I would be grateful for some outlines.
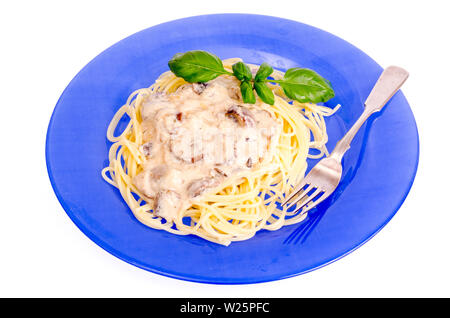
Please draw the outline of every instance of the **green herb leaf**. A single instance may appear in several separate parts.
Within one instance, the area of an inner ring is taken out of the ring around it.
[[[233,73],[224,69],[222,61],[216,56],[208,52],[199,50],[195,50],[176,54],[169,62],[169,66],[172,72],[177,76],[182,78],[191,83],[200,82],[207,82],[223,74],[233,75],[242,82],[240,87],[243,99],[245,103],[255,103],[256,99],[253,90],[253,84],[258,95],[265,103],[273,105],[274,101],[274,94],[265,83],[268,82],[278,83],[284,91],[287,97],[300,102],[310,102],[314,103],[325,102],[334,97],[334,92],[329,81],[323,78],[318,74],[310,69],[298,68],[292,68],[287,71],[282,80],[266,79],[273,73],[273,69],[268,63],[262,63],[253,80],[250,68],[244,62],[237,62],[232,67]]]
[[[188,82],[192,83],[197,82],[206,82],[216,78],[217,77],[222,74],[232,74],[224,69],[222,62],[218,57],[208,52],[199,50],[195,50],[193,51],[189,51],[185,53],[177,53],[168,63],[170,69],[177,77],[181,77]]]
[[[329,81],[328,81],[312,70],[303,68],[290,68],[285,74],[283,80],[276,81],[283,89],[287,97],[300,102],[310,102],[314,103],[325,102],[334,97],[335,95]]]
[[[263,81],[269,76],[273,73],[273,68],[267,63],[265,62],[261,64],[255,76],[255,80],[256,82],[261,81]]]
[[[256,100],[253,90],[252,84],[248,81],[244,81],[242,82],[241,83],[240,88],[242,96],[244,103],[253,104],[257,101]]]
[[[232,65],[233,74],[241,81],[250,81],[252,78],[252,74],[250,69],[245,63],[241,62],[238,62]]]
[[[255,82],[254,85],[254,87],[258,95],[264,103],[271,105],[275,104],[274,103],[274,94],[270,88],[263,82]]]

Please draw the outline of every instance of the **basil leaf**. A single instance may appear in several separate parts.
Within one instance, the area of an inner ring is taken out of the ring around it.
[[[240,88],[242,96],[244,103],[253,104],[257,101],[256,100],[253,90],[252,84],[248,81],[244,81],[242,82],[241,83]]]
[[[258,95],[264,103],[271,105],[275,104],[274,103],[274,94],[270,88],[263,82],[255,82],[254,85],[256,91]]]
[[[176,53],[168,63],[170,69],[177,77],[181,77],[188,82],[192,83],[199,82],[207,82],[217,77],[222,74],[230,74],[224,68],[221,60],[216,56],[208,52],[199,50],[196,50],[183,53]]]
[[[273,73],[273,68],[267,63],[265,62],[261,64],[255,76],[255,81],[262,81],[264,80]]]
[[[233,74],[241,81],[250,81],[252,78],[252,74],[250,69],[245,63],[241,62],[238,62],[232,65]]]
[[[314,103],[325,102],[334,97],[335,95],[333,90],[329,81],[328,81],[312,70],[303,68],[290,68],[285,74],[283,80],[277,81],[284,91],[287,97],[304,103],[309,102]]]

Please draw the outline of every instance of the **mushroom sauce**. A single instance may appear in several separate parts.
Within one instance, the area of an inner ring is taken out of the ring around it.
[[[143,171],[134,178],[134,184],[154,205],[153,210],[156,215],[163,217],[169,221],[174,219],[180,210],[189,208],[195,200],[201,199],[203,195],[216,191],[224,181],[244,171],[251,171],[272,160],[281,128],[281,124],[265,104],[243,104],[238,80],[229,76],[220,76],[214,80],[204,83],[185,84],[170,94],[156,93],[148,98],[142,105],[143,144],[140,149],[146,157]]]

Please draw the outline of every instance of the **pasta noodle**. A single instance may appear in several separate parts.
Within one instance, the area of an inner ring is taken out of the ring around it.
[[[190,207],[180,212],[174,220],[170,221],[153,214],[153,203],[145,197],[133,183],[133,178],[142,171],[142,166],[146,159],[140,148],[143,143],[142,118],[141,114],[142,104],[149,96],[158,92],[171,93],[186,82],[169,71],[160,76],[152,86],[136,90],[131,94],[126,102],[115,114],[107,130],[107,139],[112,142],[109,152],[109,165],[102,170],[102,176],[109,183],[118,188],[123,198],[137,219],[149,227],[181,235],[193,234],[216,243],[227,245],[234,241],[250,239],[259,230],[264,229],[274,231],[285,225],[294,224],[302,221],[307,215],[291,214],[286,207],[280,208],[279,204],[283,199],[304,176],[307,168],[307,158],[319,158],[328,154],[325,145],[328,140],[324,118],[331,115],[338,109],[339,105],[333,109],[321,105],[301,103],[289,100],[279,85],[268,83],[275,95],[275,103],[271,106],[258,101],[260,106],[266,108],[282,122],[282,129],[272,160],[268,163],[251,170],[240,172],[226,179],[217,192],[206,194],[198,200],[194,200]],[[130,119],[125,128],[118,136],[114,135],[119,123],[125,116]],[[229,59],[224,61],[224,67],[228,70],[239,59]],[[271,76],[276,79],[283,78],[283,72],[275,71]],[[250,65],[254,72],[258,66]],[[315,154],[310,153],[310,149],[315,149]]]

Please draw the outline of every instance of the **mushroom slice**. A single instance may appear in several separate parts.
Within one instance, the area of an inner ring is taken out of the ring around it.
[[[159,181],[163,176],[167,174],[167,167],[164,165],[159,165],[150,170],[150,174],[152,179],[156,181]]]
[[[172,219],[176,216],[176,213],[180,205],[181,200],[181,196],[177,192],[170,190],[164,190],[157,193],[154,202],[154,215],[162,217],[170,221]]]
[[[216,166],[214,169],[215,174],[220,176],[222,177],[226,177],[228,176],[226,172],[222,169]]]
[[[242,106],[236,105],[232,105],[227,111],[225,114],[228,117],[235,120],[239,125],[243,127],[247,126],[250,127],[254,127],[255,125],[255,120],[253,116],[249,110]]]
[[[187,137],[188,140],[181,138],[176,138],[169,141],[169,150],[175,159],[186,163],[193,164],[204,159],[204,154],[196,152],[194,145]]]
[[[151,157],[152,155],[153,144],[152,142],[148,142],[146,143],[145,143],[140,147],[143,154],[147,157]]]
[[[217,186],[220,182],[218,178],[212,177],[206,177],[198,179],[197,179],[191,182],[187,188],[188,195],[193,198],[198,196],[202,194],[206,189],[211,188]]]
[[[192,84],[192,88],[195,93],[199,95],[203,93],[203,92],[206,88],[209,85],[206,83],[198,82],[200,83],[194,83]]]
[[[246,165],[249,169],[250,168],[253,166],[252,158],[250,157],[249,157],[246,163]]]

